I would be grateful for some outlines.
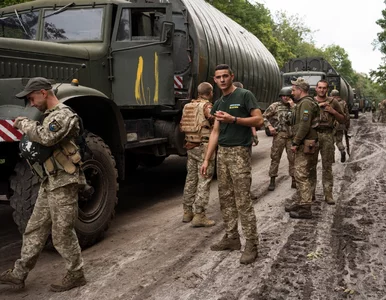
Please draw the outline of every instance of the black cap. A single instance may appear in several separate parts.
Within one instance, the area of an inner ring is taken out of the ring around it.
[[[26,97],[29,94],[35,91],[38,91],[44,89],[44,90],[48,90],[52,89],[52,85],[50,81],[48,79],[41,77],[36,77],[30,79],[24,88],[24,90],[17,94],[16,93],[16,97],[21,99]]]

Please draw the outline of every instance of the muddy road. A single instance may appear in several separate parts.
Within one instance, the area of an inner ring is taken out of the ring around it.
[[[151,169],[140,169],[121,185],[117,214],[104,240],[83,252],[86,275],[89,282],[86,286],[56,295],[48,291],[49,284],[64,275],[64,264],[57,253],[45,250],[27,280],[25,289],[18,291],[0,285],[0,299],[191,299],[215,299],[219,300],[248,299],[305,299],[372,299],[377,300],[386,299],[386,207],[385,203],[386,185],[385,171],[386,163],[386,125],[372,123],[370,114],[362,114],[358,120],[352,120],[351,139],[352,154],[346,163],[340,163],[340,154],[336,151],[336,162],[333,168],[335,177],[334,194],[337,204],[332,207],[324,203],[321,183],[319,179],[313,211],[315,217],[311,220],[292,220],[284,210],[284,200],[294,194],[288,174],[288,164],[283,156],[275,191],[267,192],[269,180],[268,175],[271,138],[265,136],[264,132],[259,132],[260,142],[253,150],[253,175],[252,192],[258,196],[255,204],[260,242],[258,258],[255,263],[246,266],[239,263],[240,252],[211,252],[210,246],[221,238],[224,232],[219,207],[216,180],[212,184],[210,205],[207,214],[218,222],[212,228],[193,228],[181,222],[182,216],[181,199],[185,175],[185,158],[168,158],[162,166]],[[19,256],[21,243],[16,227],[12,221],[10,208],[0,205],[0,264],[1,270],[11,267],[13,260]],[[321,178],[321,164],[318,168],[318,178]]]

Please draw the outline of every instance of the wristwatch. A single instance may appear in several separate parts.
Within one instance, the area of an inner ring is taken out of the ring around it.
[[[237,122],[237,117],[235,117],[233,123],[234,124],[238,123]]]

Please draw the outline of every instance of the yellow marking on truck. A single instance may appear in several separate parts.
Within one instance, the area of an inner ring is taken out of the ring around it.
[[[146,95],[145,92],[143,74],[144,60],[142,56],[139,56],[138,63],[136,79],[135,84],[135,97],[137,104],[143,105],[150,104],[151,98],[151,88],[146,86]],[[155,84],[153,102],[158,105],[159,97],[159,60],[158,55],[155,51],[154,58],[154,74]]]
[[[143,79],[142,81],[143,73],[143,58],[144,57],[140,56],[138,62],[137,73],[135,85],[135,98],[137,103],[140,104],[144,104],[142,103],[143,87]],[[142,96],[141,93],[141,85],[142,87]]]
[[[158,104],[159,96],[159,68],[158,55],[155,51],[155,89],[154,98],[153,100],[155,104]]]

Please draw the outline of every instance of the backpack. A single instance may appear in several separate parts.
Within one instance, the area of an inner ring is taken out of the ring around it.
[[[200,143],[205,139],[208,140],[210,135],[210,123],[206,118],[204,114],[204,107],[209,102],[205,101],[194,101],[185,105],[183,111],[182,118],[180,124],[181,131],[185,132],[185,139],[187,142]]]

